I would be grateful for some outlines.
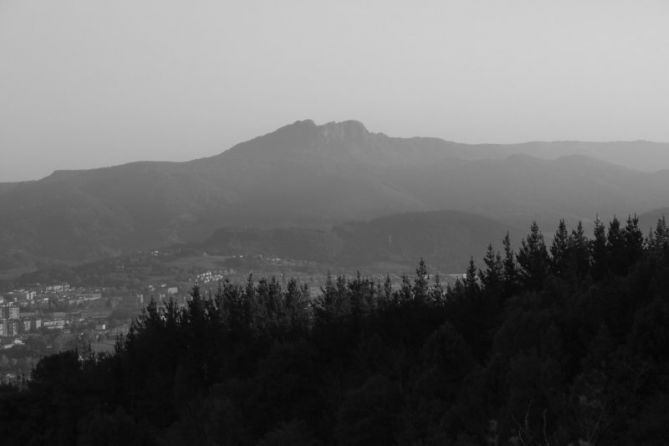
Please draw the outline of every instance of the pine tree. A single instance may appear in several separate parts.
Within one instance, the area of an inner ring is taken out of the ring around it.
[[[604,277],[608,272],[609,267],[608,262],[607,245],[606,230],[602,221],[597,217],[594,223],[594,238],[590,243],[590,254],[592,262],[591,270],[593,279],[598,280]]]
[[[580,282],[586,278],[589,273],[590,265],[590,255],[589,242],[584,232],[582,222],[579,221],[576,229],[572,231],[568,241],[569,245],[569,267],[570,275]]]
[[[254,329],[254,330],[258,328],[258,322],[257,315],[259,311],[259,306],[258,297],[256,293],[256,289],[252,273],[250,273],[248,277],[244,293],[244,297],[246,310],[250,328]]]
[[[342,316],[351,314],[351,300],[347,282],[345,275],[339,275],[336,280],[336,309],[337,314]]]
[[[654,230],[650,234],[648,238],[648,246],[652,253],[657,256],[663,256],[669,252],[669,229],[667,226],[666,219],[663,215],[657,222]]]
[[[656,242],[660,244],[660,246],[664,246],[665,244],[669,243],[669,229],[667,226],[665,215],[661,217],[663,218],[658,219],[655,230],[655,236]]]
[[[349,299],[351,303],[351,312],[357,315],[369,313],[375,306],[376,304],[375,288],[374,283],[367,278],[363,278],[360,272],[358,271],[354,280],[348,282],[348,289]]]
[[[265,332],[270,326],[272,322],[269,304],[270,296],[269,284],[266,278],[261,278],[256,285],[255,288],[254,294],[256,298],[256,308],[254,316],[253,315],[254,324],[260,332]]]
[[[439,274],[434,274],[434,282],[429,292],[430,296],[430,300],[432,304],[443,304],[446,291],[442,284],[441,279]]]
[[[639,226],[639,220],[636,214],[633,216],[628,216],[625,228],[623,230],[623,235],[625,250],[626,270],[631,265],[637,262],[643,254],[644,248],[644,239],[643,234]]]
[[[393,299],[392,282],[390,277],[387,273],[383,286],[383,295],[382,293],[384,303],[385,305],[389,305],[392,301]]]
[[[473,257],[471,257],[468,265],[464,279],[464,285],[465,291],[468,297],[476,296],[480,289],[478,281],[477,272],[478,271],[474,261]]]
[[[318,309],[317,314],[320,319],[324,321],[329,321],[338,317],[337,309],[337,292],[334,281],[330,272],[328,270],[325,283],[323,287],[321,287],[321,296],[318,302]]]
[[[239,332],[250,325],[248,320],[250,315],[247,312],[247,300],[244,295],[243,291],[241,287],[226,280],[223,284],[218,293],[217,301],[220,302],[223,316],[223,321],[231,331]]]
[[[569,234],[564,219],[561,219],[550,248],[551,258],[551,269],[553,274],[558,277],[565,277],[567,273],[569,261]]]
[[[416,272],[413,289],[414,298],[417,303],[424,303],[427,301],[429,288],[429,277],[426,265],[423,259],[421,258],[418,266]]]
[[[400,304],[409,302],[413,301],[413,287],[407,275],[405,273],[402,277],[402,281],[400,289],[397,295],[398,300]]]
[[[268,326],[273,330],[279,329],[282,325],[285,317],[282,287],[279,281],[273,275],[267,284],[267,294],[265,302],[265,305],[268,322]]]
[[[538,290],[542,288],[549,271],[550,260],[543,236],[536,222],[533,222],[530,229],[530,234],[522,241],[520,250],[517,256],[518,262],[520,268],[519,275],[522,283],[530,290]]]
[[[514,252],[511,245],[509,232],[507,232],[503,240],[504,253],[503,268],[504,294],[506,298],[515,294],[518,287],[518,271]]]
[[[617,275],[623,274],[626,270],[627,262],[625,258],[626,252],[626,244],[624,235],[619,220],[614,216],[609,225],[607,233],[607,243],[606,248],[609,268],[611,272]]]
[[[284,299],[285,303],[286,323],[292,330],[301,330],[305,328],[308,320],[307,314],[308,308],[308,288],[306,289],[298,284],[296,279],[292,278],[287,283],[285,295]]]
[[[487,290],[499,290],[504,280],[504,265],[500,254],[494,250],[492,244],[489,244],[483,261],[486,266],[485,271],[481,270],[479,272],[483,286]]]

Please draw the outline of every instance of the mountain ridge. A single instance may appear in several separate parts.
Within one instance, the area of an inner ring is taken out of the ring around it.
[[[0,250],[0,266],[27,260],[80,262],[126,251],[202,241],[220,227],[243,226],[262,228],[300,227],[327,228],[353,220],[368,220],[391,214],[445,210],[473,213],[508,224],[524,226],[532,219],[549,223],[563,217],[571,221],[592,219],[592,215],[622,215],[669,206],[669,175],[643,172],[581,155],[553,153],[555,160],[519,153],[504,154],[516,146],[471,146],[430,138],[396,138],[368,131],[358,120],[318,125],[309,120],[296,122],[237,145],[215,156],[184,162],[139,162],[88,170],[62,170],[40,180],[0,186]]]
[[[79,172],[98,171],[139,164],[185,164],[209,162],[231,152],[235,149],[240,149],[263,138],[275,135],[294,128],[309,129],[322,132],[326,129],[338,129],[354,126],[369,135],[390,140],[428,142],[432,145],[438,145],[442,148],[458,149],[455,154],[462,158],[468,156],[472,159],[477,159],[493,157],[500,158],[519,153],[525,153],[541,159],[547,158],[553,159],[564,155],[566,150],[569,156],[576,150],[585,151],[584,155],[597,159],[602,159],[592,154],[601,154],[608,149],[612,150],[616,149],[630,151],[645,147],[655,148],[657,152],[667,152],[663,159],[662,167],[658,167],[658,163],[653,161],[642,163],[646,168],[630,165],[622,166],[629,168],[651,172],[669,170],[669,143],[652,141],[641,139],[625,141],[590,141],[566,140],[544,141],[540,140],[515,143],[463,143],[436,137],[423,136],[393,137],[381,132],[370,132],[361,121],[356,120],[332,121],[318,125],[311,119],[303,119],[281,127],[273,131],[234,145],[222,152],[185,161],[140,160],[109,166],[103,166],[86,169],[59,169],[44,177],[30,180],[11,182],[0,182],[0,193],[10,185],[16,185],[29,182],[42,180],[50,177]],[[621,165],[621,162],[609,161],[609,163]],[[637,156],[638,161],[642,161],[643,156]]]

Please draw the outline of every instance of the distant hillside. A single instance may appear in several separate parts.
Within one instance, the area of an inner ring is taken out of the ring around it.
[[[655,209],[653,210],[639,215],[639,226],[643,231],[646,236],[650,230],[654,230],[659,219],[663,218],[669,219],[669,206],[664,208]]]
[[[483,150],[486,146],[489,152],[495,152],[503,156],[514,154],[526,154],[545,159],[553,159],[569,155],[577,154],[606,161],[632,169],[650,172],[655,172],[662,169],[669,169],[669,143],[660,143],[638,140],[636,141],[597,142],[567,141],[543,142],[530,142],[518,144],[500,145],[479,145]]]
[[[435,211],[430,212],[406,213],[377,218],[367,222],[353,222],[335,226],[330,230],[299,228],[256,229],[250,228],[220,228],[199,247],[224,255],[255,254],[313,261],[345,267],[362,267],[387,262],[406,265],[410,270],[421,258],[443,270],[456,272],[463,271],[470,257],[482,255],[489,243],[498,243],[508,231],[519,238],[523,231],[485,217],[456,211]]]
[[[0,183],[0,195],[4,193],[8,192],[17,186],[18,183]]]
[[[567,156],[548,160],[527,155],[536,146],[539,154],[560,154],[577,149],[582,152],[609,150],[626,154],[634,146],[579,143],[532,144],[508,146],[459,144],[432,138],[395,138],[369,131],[357,121],[317,125],[311,121],[300,121],[239,145],[216,156],[184,163],[145,162],[85,171],[59,171],[42,180],[0,186],[0,273],[4,264],[19,267],[38,262],[83,262],[131,250],[202,241],[218,228],[235,226],[266,229],[296,227],[324,230],[347,221],[367,220],[391,214],[449,209],[485,216],[507,224],[525,226],[533,218],[550,225],[557,218],[590,219],[595,215],[624,215],[669,205],[669,177],[661,173],[649,174],[583,156]]]
[[[429,264],[439,265],[442,269],[456,272],[463,271],[470,257],[482,255],[489,243],[498,244],[508,230],[513,237],[520,237],[522,231],[510,226],[482,216],[456,211],[437,211],[421,213],[407,213],[378,218],[366,223],[351,223],[335,227],[333,231],[342,241],[342,247],[337,258],[343,264],[371,263],[388,261],[415,264],[422,256]]]

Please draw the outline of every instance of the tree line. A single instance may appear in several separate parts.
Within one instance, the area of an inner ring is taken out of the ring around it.
[[[529,445],[664,444],[669,430],[669,230],[664,219],[645,237],[635,216],[626,220],[596,221],[592,237],[586,235],[581,224],[570,230],[563,220],[548,243],[535,222],[516,250],[507,234],[499,251],[490,245],[479,268],[472,259],[464,276],[453,285],[446,284],[421,261],[413,277],[404,277],[399,288],[361,276],[328,276],[319,296],[310,297],[308,288],[292,279],[284,286],[274,278],[256,280],[251,275],[245,285],[225,281],[213,294],[194,286],[187,305],[150,303],[133,323],[128,334],[118,340],[114,355],[69,351],[41,359],[25,388],[0,387],[0,436],[3,444],[156,445],[198,444],[211,445]]]

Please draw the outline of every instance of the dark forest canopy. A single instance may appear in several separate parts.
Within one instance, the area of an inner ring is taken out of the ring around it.
[[[490,247],[479,270],[472,260],[465,279],[445,288],[437,277],[430,277],[423,261],[412,279],[406,277],[399,289],[361,277],[330,277],[318,298],[309,297],[307,288],[291,280],[284,287],[275,279],[248,280],[246,284],[223,283],[213,296],[195,287],[187,306],[149,304],[112,355],[94,355],[71,351],[42,359],[24,389],[5,387],[0,390],[0,436],[3,444],[383,445],[555,445],[664,444],[669,431],[669,231],[663,218],[648,237],[643,236],[635,217],[625,221],[597,222],[592,238],[585,235],[580,225],[570,230],[561,221],[552,241],[546,241],[536,223],[515,252],[507,236],[501,253]]]

